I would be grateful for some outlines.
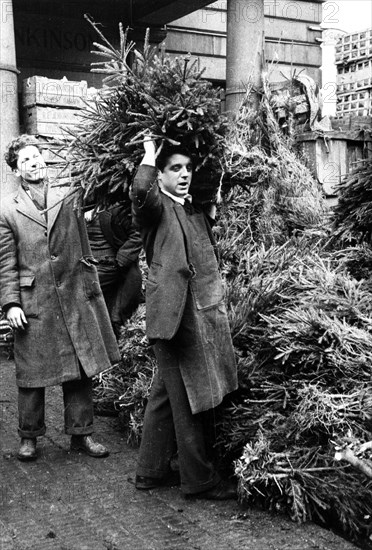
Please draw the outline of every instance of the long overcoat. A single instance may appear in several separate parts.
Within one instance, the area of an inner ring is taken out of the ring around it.
[[[99,283],[97,271],[91,260],[90,250],[83,218],[73,209],[73,195],[63,199],[66,194],[66,187],[49,187],[47,198],[47,221],[36,207],[26,191],[22,188],[2,201],[0,217],[0,304],[5,308],[11,304],[21,305],[28,321],[27,328],[16,332],[14,346],[17,384],[22,387],[41,387],[59,384],[66,381],[80,378],[79,362],[89,378],[106,369],[119,360],[120,356]]]
[[[237,388],[237,375],[234,354],[223,296],[223,289],[210,233],[204,214],[200,212],[188,217],[183,206],[159,191],[156,181],[156,168],[141,164],[134,180],[132,195],[134,223],[141,231],[149,269],[146,290],[146,325],[147,335],[150,340],[171,340],[176,337],[181,346],[179,366],[193,414],[212,408],[221,402],[224,396]],[[185,326],[184,313],[187,300],[192,309],[192,326]],[[182,321],[182,334],[177,333]]]

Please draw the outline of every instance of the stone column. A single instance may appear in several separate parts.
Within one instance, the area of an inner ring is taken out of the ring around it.
[[[245,94],[247,84],[251,82],[256,89],[261,85],[262,54],[264,46],[264,0],[227,0],[227,54],[226,77],[226,111],[231,114],[235,113]],[[253,105],[257,105],[257,95],[253,93],[252,98]]]
[[[16,179],[7,165],[4,160],[4,152],[7,145],[11,139],[19,135],[18,97],[17,90],[17,76],[15,43],[12,0],[0,0],[0,118],[1,122],[0,127],[0,200],[6,194],[13,191],[16,187]]]

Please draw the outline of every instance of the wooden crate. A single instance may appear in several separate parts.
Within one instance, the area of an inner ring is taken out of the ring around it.
[[[85,105],[85,101],[89,100],[97,91],[93,88],[88,88],[86,81],[70,81],[65,78],[59,79],[50,79],[46,77],[37,76],[33,76],[23,80],[22,95],[22,107],[31,107],[36,105],[82,109]]]
[[[333,196],[337,194],[337,186],[345,175],[347,175],[356,164],[358,160],[365,158],[372,158],[372,137],[367,135],[362,132],[358,135],[357,131],[353,137],[350,132],[340,131],[330,131],[321,136],[314,132],[306,132],[297,136],[297,143],[310,169],[322,186],[326,196]]]
[[[364,129],[372,131],[372,116],[353,116],[347,113],[346,115],[334,117],[330,117],[332,129],[338,131],[359,131]]]
[[[24,125],[26,133],[47,136],[68,136],[68,132],[65,130],[75,128],[81,122],[81,118],[77,109],[57,108],[36,105],[32,107],[26,107],[24,110]]]
[[[47,164],[53,166],[63,163],[65,159],[66,141],[62,144],[58,144],[50,143],[44,148],[42,145],[43,157]]]

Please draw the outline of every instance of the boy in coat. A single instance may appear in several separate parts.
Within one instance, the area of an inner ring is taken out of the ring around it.
[[[63,388],[65,432],[71,436],[71,450],[80,450],[95,458],[109,455],[107,449],[92,439],[93,423],[92,388],[91,377],[119,361],[120,356],[99,284],[96,268],[93,264],[84,221],[73,208],[74,196],[68,193],[68,187],[48,185],[45,163],[36,139],[28,135],[22,135],[9,144],[5,157],[8,164],[20,179],[19,191],[3,199],[0,216],[0,303],[15,334],[14,349],[18,390],[19,432],[21,443],[17,457],[21,460],[33,460],[37,457],[36,444],[37,437],[45,433],[44,411],[45,387],[61,384]]]
[[[145,155],[133,182],[132,196],[134,224],[141,230],[149,270],[146,291],[146,315],[147,335],[153,344],[158,366],[146,410],[136,478],[136,489],[149,489],[168,483],[171,475],[170,461],[177,449],[182,492],[193,497],[222,500],[237,497],[235,488],[220,478],[212,463],[207,442],[208,418],[215,407],[221,403],[224,396],[237,388],[237,374],[230,332],[223,297],[223,291],[214,250],[214,242],[210,226],[210,218],[190,202],[189,189],[192,177],[192,162],[188,153],[180,149],[163,149],[157,160],[158,171],[155,165],[156,154],[154,142],[150,140],[144,142]]]

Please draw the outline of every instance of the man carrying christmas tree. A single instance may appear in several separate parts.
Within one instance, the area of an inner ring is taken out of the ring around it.
[[[32,136],[22,135],[9,144],[5,157],[8,164],[20,179],[19,191],[3,200],[0,215],[0,301],[10,326],[15,330],[14,350],[18,391],[19,431],[21,443],[17,458],[24,461],[37,459],[36,439],[45,433],[44,411],[45,387],[61,384],[63,389],[66,434],[71,435],[71,450],[80,450],[95,458],[109,455],[107,449],[92,439],[93,424],[92,386],[91,378],[121,359],[102,294],[89,246],[84,220],[74,209],[74,196],[68,193],[69,187],[48,184],[45,163],[38,143]]]
[[[146,410],[136,478],[136,489],[149,489],[166,484],[171,480],[170,460],[177,449],[182,492],[195,497],[219,500],[236,498],[236,488],[220,478],[210,458],[211,452],[207,442],[211,427],[208,423],[214,408],[222,402],[224,396],[237,388],[237,374],[230,332],[223,297],[222,283],[219,275],[210,223],[212,219],[191,203],[189,192],[192,176],[192,162],[187,150],[163,147],[157,156],[154,142],[149,139],[144,142],[145,154],[134,180],[132,194],[134,223],[141,231],[149,269],[146,291],[146,314],[147,334],[154,347],[158,363],[158,371],[155,377]]]

